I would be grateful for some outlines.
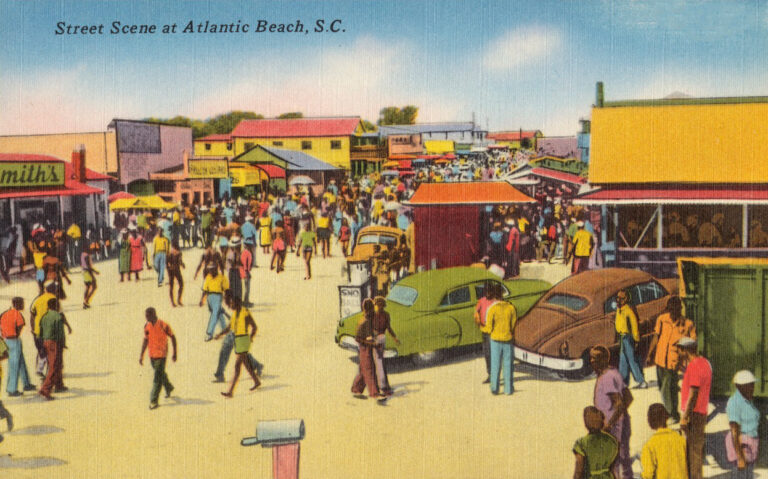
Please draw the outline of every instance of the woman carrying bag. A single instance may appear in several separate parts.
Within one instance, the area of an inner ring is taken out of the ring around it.
[[[231,330],[235,336],[235,348],[236,358],[234,375],[229,390],[221,393],[224,397],[231,398],[239,377],[242,365],[245,364],[246,369],[254,381],[254,386],[249,389],[254,390],[259,387],[261,383],[248,357],[249,350],[254,336],[257,330],[257,327],[249,310],[242,306],[242,299],[237,296],[231,296],[231,305],[233,310],[230,325],[216,335],[216,340],[226,334]],[[250,333],[247,332],[250,326]]]

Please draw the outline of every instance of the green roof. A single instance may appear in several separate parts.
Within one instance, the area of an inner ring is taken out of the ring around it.
[[[638,100],[604,101],[603,108],[620,107],[634,107],[657,106],[694,105],[740,104],[761,103],[768,103],[768,96],[749,96],[747,97],[724,97],[702,98],[678,98],[660,99]]]

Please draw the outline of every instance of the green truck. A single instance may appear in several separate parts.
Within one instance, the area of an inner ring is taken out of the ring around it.
[[[677,262],[682,284],[681,288],[686,314],[696,324],[699,340],[699,349],[711,362],[713,370],[712,396],[730,395],[734,389],[731,381],[737,370],[750,369],[756,376],[755,397],[768,398],[768,300],[768,259],[746,258],[690,258],[678,257]]]

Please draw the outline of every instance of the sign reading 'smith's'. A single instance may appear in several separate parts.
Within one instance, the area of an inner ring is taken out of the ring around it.
[[[63,162],[37,162],[33,163],[13,162],[0,163],[0,188],[19,187],[56,186],[64,185],[65,168]]]

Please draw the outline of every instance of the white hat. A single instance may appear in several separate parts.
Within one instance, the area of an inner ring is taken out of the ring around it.
[[[234,246],[238,246],[241,244],[241,240],[240,237],[234,236],[229,240],[229,246],[234,247]]]
[[[584,225],[584,221],[579,221],[576,223],[578,227],[583,227]]]
[[[207,211],[210,209],[206,206],[204,205],[200,207],[200,211]]]
[[[32,228],[33,230],[38,229],[42,226],[38,223],[35,223]]]
[[[745,385],[755,383],[756,379],[754,375],[751,371],[747,370],[741,370],[734,375],[733,382],[736,385]]]
[[[688,348],[697,344],[696,340],[693,339],[689,337],[682,337],[677,341],[676,346],[684,348]]]

